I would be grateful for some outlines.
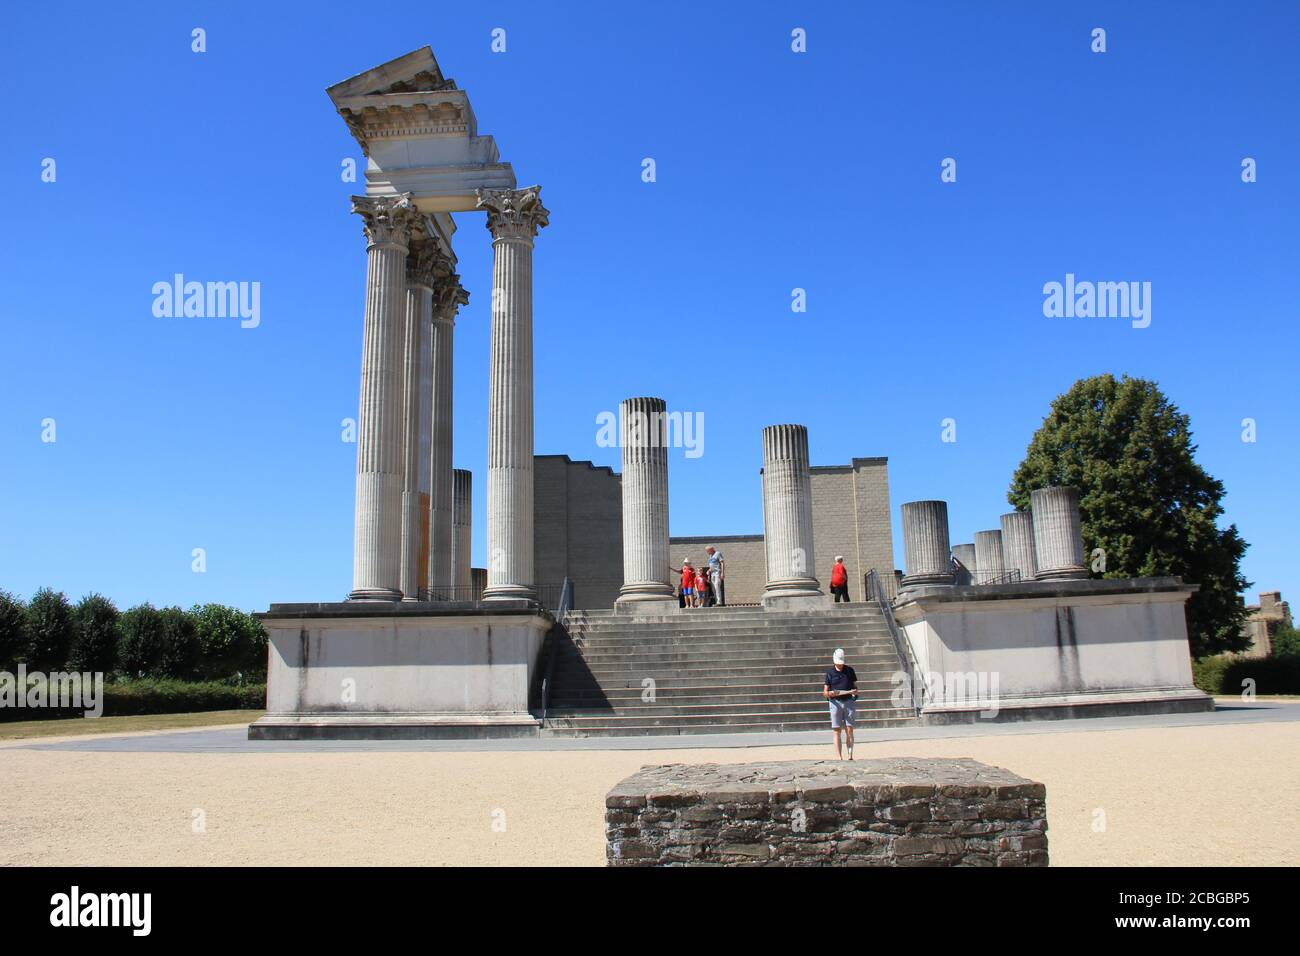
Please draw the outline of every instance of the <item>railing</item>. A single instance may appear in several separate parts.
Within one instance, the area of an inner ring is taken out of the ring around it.
[[[548,637],[549,645],[541,692],[541,719],[545,721],[548,710],[556,660],[558,656],[558,645],[563,636],[567,634],[567,628],[563,618],[574,608],[574,589],[571,580],[566,577],[560,588],[560,594],[555,609],[555,622]]]
[[[864,577],[864,593],[868,601],[876,601],[887,626],[894,644],[908,684],[908,697],[912,699],[913,708],[918,711],[923,707],[925,692],[924,682],[918,679],[918,668],[913,657],[910,646],[898,626],[893,613],[891,600],[877,571],[873,569]]]
[[[974,585],[991,585],[1019,583],[1022,577],[1020,569],[999,572],[983,571],[977,570],[970,572]]]

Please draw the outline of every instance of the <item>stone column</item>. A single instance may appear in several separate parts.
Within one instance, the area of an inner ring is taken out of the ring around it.
[[[472,600],[471,587],[472,481],[472,472],[468,470],[454,469],[453,475],[452,542],[452,556],[454,599],[462,601]]]
[[[975,572],[978,566],[976,559],[975,547],[973,543],[965,543],[952,545],[952,554],[960,563],[963,569],[956,572],[955,583],[959,585],[969,585],[975,583]]]
[[[422,467],[421,450],[428,454],[427,426],[429,407],[425,392],[429,378],[429,319],[432,290],[432,260],[429,253],[430,239],[416,240],[413,235],[406,262],[406,288],[402,367],[403,395],[403,471],[401,553],[400,577],[403,600],[412,601],[427,597],[428,588],[427,567],[421,560],[427,553],[427,463]]]
[[[368,256],[360,399],[357,432],[358,453],[354,551],[354,582],[350,597],[355,600],[399,600],[402,595],[402,497],[405,484],[403,374],[406,291],[405,272],[410,230],[421,220],[408,194],[386,198],[353,197],[353,211],[363,217]]]
[[[455,316],[460,306],[468,303],[468,295],[460,285],[459,276],[451,272],[450,259],[444,256],[439,261],[433,296],[432,334],[432,410],[430,428],[430,453],[431,493],[429,575],[431,596],[436,600],[449,600],[454,582],[453,519],[454,500],[453,475],[453,346]]]
[[[479,190],[477,208],[487,211],[487,227],[492,234],[494,251],[488,425],[488,506],[487,519],[488,581],[482,599],[534,599],[534,535],[532,285],[532,245],[538,229],[548,225],[548,212],[540,201],[540,186],[513,190]]]
[[[642,604],[675,606],[674,589],[668,579],[670,575],[666,406],[664,399],[640,397],[623,400],[620,407],[622,466],[623,585],[615,605],[626,608]]]
[[[764,506],[767,580],[763,601],[764,605],[779,605],[823,597],[815,571],[811,489],[807,429],[802,425],[785,424],[765,427],[762,434],[764,461],[762,482]]]
[[[1006,571],[1019,571],[1021,582],[1034,580],[1037,572],[1037,562],[1035,557],[1032,515],[1028,512],[1013,512],[1000,516],[1003,543],[1004,563]]]
[[[977,531],[974,537],[975,559],[978,572],[975,583],[982,584],[1000,583],[1005,571],[1002,534],[1000,530]]]
[[[905,503],[901,506],[906,573],[901,582],[904,588],[925,585],[952,585],[954,581],[950,556],[948,515],[946,501],[925,500]]]
[[[1085,579],[1090,575],[1084,563],[1078,490],[1067,486],[1052,486],[1031,492],[1031,510],[1035,550],[1038,567],[1036,580]]]

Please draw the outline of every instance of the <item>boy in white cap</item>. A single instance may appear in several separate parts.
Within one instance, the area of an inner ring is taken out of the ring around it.
[[[841,735],[842,729],[847,737],[848,760],[853,760],[854,728],[857,690],[856,683],[856,671],[845,664],[845,654],[843,648],[837,648],[833,654],[833,667],[825,673],[823,695],[829,701],[831,722],[833,731],[837,758],[844,759]]]

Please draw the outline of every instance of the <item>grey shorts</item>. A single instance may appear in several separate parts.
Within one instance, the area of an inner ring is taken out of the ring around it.
[[[854,698],[846,697],[844,698],[837,698],[829,701],[831,725],[832,729],[838,729],[846,726],[851,727],[855,726],[856,702]]]

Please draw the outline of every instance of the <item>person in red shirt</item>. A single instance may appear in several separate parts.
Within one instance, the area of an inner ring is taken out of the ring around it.
[[[694,594],[695,574],[690,560],[685,558],[681,571],[681,589],[685,607],[694,607]]]
[[[847,589],[848,579],[847,570],[844,564],[842,555],[837,555],[831,574],[830,585],[834,600],[838,604],[842,599],[845,603],[849,603],[848,588]]]

